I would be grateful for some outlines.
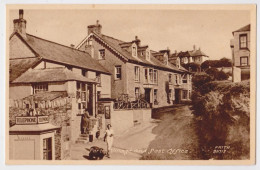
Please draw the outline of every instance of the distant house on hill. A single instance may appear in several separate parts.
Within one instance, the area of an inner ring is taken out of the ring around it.
[[[197,50],[195,44],[193,47],[193,50],[189,51],[181,51],[177,53],[177,50],[171,57],[170,56],[171,60],[176,60],[176,58],[179,58],[181,64],[196,63],[200,64],[209,59],[209,55],[208,57],[200,48],[198,49]]]

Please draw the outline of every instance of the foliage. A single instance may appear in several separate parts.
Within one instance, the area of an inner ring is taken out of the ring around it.
[[[232,65],[232,61],[230,59],[223,57],[225,58],[223,58],[219,60],[208,60],[202,63],[201,65],[201,69],[204,70],[214,67],[213,68],[229,67],[233,66]]]
[[[234,83],[226,81],[211,81],[200,85],[202,86],[197,86],[196,91],[193,92],[192,97],[192,105],[193,112],[196,116],[198,120],[198,134],[203,154],[204,159],[208,159],[212,158],[217,159],[248,159],[249,157],[250,144],[249,143],[249,137],[250,103],[250,86],[249,81],[245,81],[237,83]],[[214,148],[217,146],[230,146],[230,148],[226,151],[227,153],[214,154]]]
[[[188,63],[186,64],[182,64],[183,67],[188,70],[192,72],[199,72],[200,70],[200,64],[196,63]]]
[[[226,73],[222,71],[220,71],[216,68],[210,68],[205,71],[208,75],[210,75],[212,79],[213,80],[227,80],[229,78],[229,74]]]

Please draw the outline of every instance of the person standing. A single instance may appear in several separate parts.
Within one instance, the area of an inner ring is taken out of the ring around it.
[[[106,132],[105,134],[104,141],[106,141],[107,145],[107,157],[110,158],[110,154],[113,143],[114,132],[112,128],[110,127],[112,127],[110,123],[109,125],[108,123]]]

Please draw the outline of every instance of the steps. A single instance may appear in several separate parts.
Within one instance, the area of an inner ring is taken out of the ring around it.
[[[83,144],[85,144],[89,142],[89,135],[87,134],[80,134],[80,135],[76,141],[74,142],[78,144],[78,143]]]

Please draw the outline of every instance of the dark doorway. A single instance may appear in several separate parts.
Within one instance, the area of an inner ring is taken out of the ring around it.
[[[150,95],[151,89],[149,88],[145,88],[145,99],[148,103],[152,103],[150,101]]]
[[[180,103],[181,98],[180,94],[181,96],[181,90],[179,89],[175,89],[175,103],[178,104]]]
[[[94,98],[93,93],[93,85],[91,84],[87,86],[89,87],[87,88],[88,92],[87,94],[88,94],[87,106],[87,110],[88,110],[90,116],[93,116],[93,96]]]

